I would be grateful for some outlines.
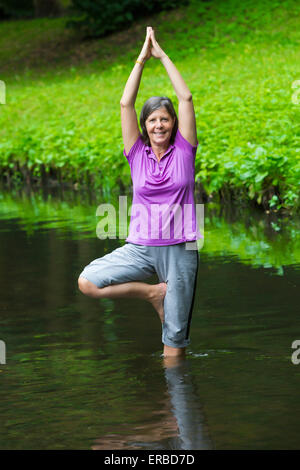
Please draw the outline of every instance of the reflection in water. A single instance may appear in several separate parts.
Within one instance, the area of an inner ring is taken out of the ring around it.
[[[2,288],[0,298],[0,339],[6,343],[6,363],[0,366],[0,449],[90,449],[93,444],[95,449],[234,449],[299,449],[299,367],[291,362],[292,342],[300,338],[299,295],[300,245],[299,240],[299,220],[276,219],[242,210],[242,215],[227,220],[214,206],[205,210],[205,242],[201,255],[202,262],[192,327],[193,354],[188,353],[188,362],[179,364],[164,360],[163,369],[159,355],[153,360],[152,351],[161,351],[160,327],[150,305],[128,299],[95,301],[84,296],[77,290],[77,275],[88,260],[100,257],[121,245],[119,240],[100,240],[96,238],[96,208],[103,200],[84,202],[82,194],[73,194],[61,200],[53,197],[45,200],[37,195],[31,199],[0,193],[0,280]],[[209,418],[210,441],[200,404],[204,406],[205,413]],[[201,395],[193,388],[194,383],[201,385]]]
[[[165,375],[172,406],[172,411],[176,419],[178,427],[178,440],[174,449],[198,450],[202,449],[205,450],[213,448],[205,423],[203,413],[199,404],[199,399],[197,395],[192,381],[192,377],[188,361],[179,359],[177,363],[171,365],[169,361],[165,360]]]
[[[234,256],[243,263],[257,268],[262,267],[274,270],[276,274],[282,276],[286,266],[293,266],[299,269],[300,259],[299,233],[300,221],[299,216],[291,218],[280,217],[275,213],[267,214],[259,210],[242,206],[226,206],[213,203],[205,204],[205,241],[201,252],[214,257]],[[24,193],[14,194],[0,191],[0,221],[6,221],[14,219],[20,230],[24,231],[30,236],[37,231],[52,229],[56,229],[59,234],[60,238],[82,238],[97,239],[96,228],[99,220],[96,214],[97,207],[104,202],[112,204],[117,212],[119,207],[119,196],[128,196],[128,207],[130,207],[131,193],[120,194],[117,192],[109,196],[73,191],[56,192],[54,189],[46,195],[39,192],[33,192],[29,196]],[[112,248],[113,241],[108,239],[101,242],[102,246],[109,242],[108,250]],[[0,231],[8,229],[4,224]]]
[[[162,403],[159,419],[156,419],[154,423],[135,426],[128,429],[126,434],[108,434],[96,440],[91,449],[96,450],[138,449],[151,450],[204,450],[213,449],[213,445],[208,432],[197,394],[196,394],[192,379],[189,363],[186,359],[164,358],[164,371],[168,393],[167,398]]]

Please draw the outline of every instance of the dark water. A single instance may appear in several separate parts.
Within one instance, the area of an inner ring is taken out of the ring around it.
[[[297,221],[282,221],[255,214],[228,216],[221,211],[207,208],[205,222],[205,244],[201,250],[198,283],[191,329],[191,343],[185,360],[176,364],[165,362],[161,356],[162,349],[160,323],[150,304],[135,299],[97,300],[85,297],[77,289],[77,278],[84,265],[120,245],[120,240],[98,240],[95,234],[95,205],[75,199],[65,200],[38,197],[30,198],[5,195],[0,200],[0,266],[1,286],[0,309],[0,339],[6,344],[6,364],[0,364],[0,449],[298,449],[300,440],[299,420],[300,416],[299,395],[300,365],[292,363],[292,342],[300,338],[299,293],[300,252]]]

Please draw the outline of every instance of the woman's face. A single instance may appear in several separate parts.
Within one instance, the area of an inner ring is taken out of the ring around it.
[[[150,114],[145,122],[146,129],[148,134],[151,146],[157,146],[168,147],[172,132],[175,121],[175,118],[172,118],[168,112],[165,107],[161,107]]]

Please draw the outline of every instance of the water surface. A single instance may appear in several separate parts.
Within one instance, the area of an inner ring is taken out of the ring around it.
[[[0,339],[6,343],[6,364],[0,364],[0,449],[299,449],[299,404],[300,366],[292,363],[292,342],[300,337],[299,300],[299,274],[300,258],[298,220],[282,220],[256,212],[228,214],[214,206],[205,208],[205,242],[201,253],[196,297],[191,329],[191,342],[185,361],[173,364],[163,361],[159,319],[150,304],[135,299],[97,300],[85,297],[77,290],[77,278],[84,265],[119,246],[120,240],[99,240],[96,236],[96,208],[99,201],[91,201],[73,193],[63,197],[35,195],[2,194],[0,201],[0,267],[1,285],[0,308]]]

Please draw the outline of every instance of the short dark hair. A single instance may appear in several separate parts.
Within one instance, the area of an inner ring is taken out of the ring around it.
[[[150,142],[145,123],[150,114],[160,108],[165,107],[170,116],[175,119],[170,140],[170,143],[173,144],[176,134],[178,127],[178,119],[172,101],[167,97],[159,97],[155,96],[148,99],[144,104],[141,111],[140,116],[140,123],[142,131],[142,138],[145,144],[149,146]]]

